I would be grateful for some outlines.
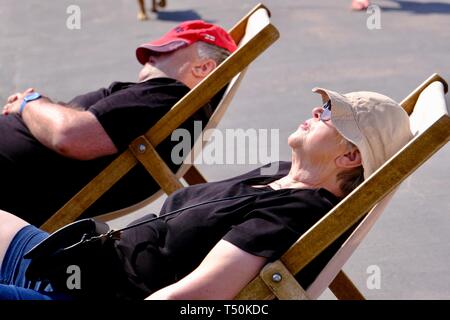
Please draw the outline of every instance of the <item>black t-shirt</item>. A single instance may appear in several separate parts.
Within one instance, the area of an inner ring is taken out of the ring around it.
[[[75,98],[69,102],[69,104],[79,106],[93,113],[101,124],[117,148],[121,151],[125,150],[133,139],[144,133],[153,125],[182,97],[189,91],[189,88],[177,81],[169,78],[158,78],[139,83],[129,83],[115,82],[111,84],[109,88],[96,91]]]
[[[290,162],[279,162],[279,172],[274,176],[261,175],[259,168],[246,174],[227,180],[191,186],[178,191],[167,198],[160,213],[162,215],[174,210],[208,201],[243,195],[252,196],[200,205],[126,231],[116,245],[116,249],[122,262],[131,286],[122,290],[127,297],[141,298],[180,279],[195,269],[207,254],[219,240],[223,239],[252,254],[264,257],[271,261],[278,258],[307,230],[336,204],[340,200],[326,189],[290,189],[274,190],[269,187],[257,188],[253,185],[264,185],[287,174],[290,166]],[[145,217],[135,222],[144,221]]]
[[[1,172],[0,195],[0,208],[23,218],[32,224],[39,225],[55,212],[117,156],[115,155],[87,161],[80,161],[66,158],[47,148],[37,141],[25,125],[20,115],[0,116],[0,168]],[[68,104],[92,112],[97,118],[118,149],[122,152],[133,139],[147,131],[153,125],[178,101],[188,92],[189,88],[176,80],[165,78],[158,78],[139,83],[127,83],[115,82],[108,87],[76,97]],[[138,164],[126,177],[120,181],[87,211],[84,217],[119,209],[143,200],[159,188],[144,169]],[[182,126],[193,133],[193,120],[207,121],[213,110],[209,104],[202,108],[188,121]],[[157,149],[174,170],[177,166],[171,163],[170,151],[175,142],[171,142],[170,137],[159,145]]]

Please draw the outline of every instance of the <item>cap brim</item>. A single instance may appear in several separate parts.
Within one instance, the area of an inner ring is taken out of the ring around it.
[[[352,108],[351,104],[346,97],[334,91],[322,88],[314,87],[312,91],[321,95],[323,102],[330,100],[332,108],[331,109],[331,119],[334,125],[339,132],[348,140],[352,142],[357,145],[361,139],[361,135],[357,126],[356,121],[354,117]]]
[[[188,42],[181,40],[175,40],[170,42],[159,45],[160,44],[150,43],[144,44],[140,46],[136,49],[136,55],[137,59],[140,63],[144,65],[148,61],[150,56],[152,52],[163,53],[171,52],[187,46],[189,45]]]

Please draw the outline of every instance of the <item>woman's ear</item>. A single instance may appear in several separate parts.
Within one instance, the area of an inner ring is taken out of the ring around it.
[[[348,151],[344,154],[336,158],[335,161],[336,165],[340,168],[352,168],[360,166],[362,163],[361,155],[358,149],[356,148],[352,148],[352,150]]]
[[[217,67],[217,63],[212,59],[201,59],[193,67],[192,70],[193,75],[197,78],[204,78],[210,73]]]

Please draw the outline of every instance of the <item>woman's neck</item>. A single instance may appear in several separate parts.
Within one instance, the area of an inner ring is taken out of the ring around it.
[[[305,162],[302,162],[294,157],[293,157],[289,173],[285,176],[270,183],[269,186],[275,189],[297,188],[298,189],[313,189],[324,188],[331,192],[338,197],[343,196],[336,178],[337,172],[324,170],[324,167],[319,164],[311,165]]]

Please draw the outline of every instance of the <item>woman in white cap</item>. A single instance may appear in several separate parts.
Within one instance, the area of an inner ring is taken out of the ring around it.
[[[113,240],[94,255],[86,253],[92,266],[83,267],[81,274],[81,288],[73,287],[69,290],[43,281],[32,282],[25,272],[30,261],[23,258],[24,253],[49,235],[6,212],[0,212],[0,262],[3,261],[0,272],[0,299],[47,299],[100,297],[134,299],[231,299],[260,271],[266,263],[277,259],[309,228],[412,138],[407,114],[396,102],[380,94],[368,92],[357,92],[342,95],[326,89],[314,88],[321,95],[325,104],[312,110],[312,117],[303,123],[289,136],[288,143],[292,150],[292,162],[280,162],[278,172],[272,175],[263,175],[259,169],[231,179],[186,187],[168,197],[160,213],[161,218],[147,222],[141,218],[142,224],[122,232],[119,240]],[[64,278],[62,284],[69,283]]]

